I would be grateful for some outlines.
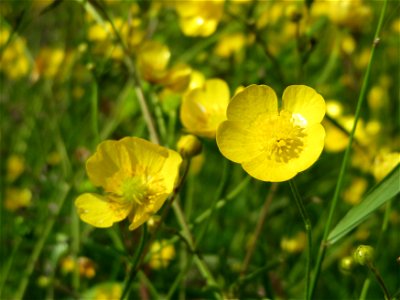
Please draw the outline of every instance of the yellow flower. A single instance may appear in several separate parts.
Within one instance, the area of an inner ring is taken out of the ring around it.
[[[192,0],[187,1],[176,1],[175,6],[176,10],[180,18],[180,27],[184,35],[189,36],[201,36],[205,37],[210,35],[214,33],[223,14],[224,0],[212,0],[204,1]]]
[[[86,168],[90,180],[96,186],[100,186],[104,189],[105,195],[101,195],[93,193],[86,193],[79,196],[75,201],[81,220],[94,226],[102,228],[111,227],[113,223],[118,222],[128,217],[131,223],[128,229],[133,230],[149,219],[152,215],[158,211],[173,190],[182,159],[177,152],[165,148],[136,137],[127,137],[117,141],[110,140],[102,142],[98,147],[96,153],[87,159]]]
[[[19,189],[21,188],[7,188],[5,192],[5,198],[4,205],[7,210],[11,211],[15,211],[21,208],[23,208],[27,207],[31,205],[32,194],[30,190],[27,188]]]
[[[378,182],[380,181],[394,169],[400,162],[400,152],[391,152],[383,150],[374,159],[372,171],[373,175]]]
[[[216,46],[214,51],[216,55],[221,56],[219,57],[227,58],[241,51],[245,45],[246,41],[246,39],[243,33],[233,33],[224,36],[219,40]]]
[[[344,191],[343,196],[343,200],[348,203],[352,205],[355,205],[359,203],[366,190],[368,186],[368,183],[366,179],[362,177],[355,177],[349,187]]]
[[[137,59],[139,68],[144,78],[145,79],[151,82],[159,82],[164,79],[171,54],[168,47],[156,41],[146,41],[142,46],[138,53]]]
[[[169,243],[165,240],[160,240],[162,241],[156,241],[151,245],[150,250],[150,259],[149,264],[152,269],[159,269],[167,267],[170,262],[175,256],[175,249],[173,245]]]
[[[242,165],[245,171],[259,180],[277,182],[284,181],[290,179],[300,172],[310,167],[318,158],[323,149],[324,143],[325,130],[320,123],[325,115],[325,102],[321,95],[311,88],[303,85],[293,85],[286,88],[282,98],[282,109],[278,112],[278,102],[276,94],[268,85],[251,85],[232,98],[227,110],[227,120],[220,125],[217,131],[217,144],[222,154],[229,159]]]
[[[188,132],[199,136],[212,138],[215,137],[215,133],[218,126],[222,121],[226,120],[226,109],[228,105],[230,96],[229,88],[226,82],[220,79],[210,79],[205,82],[203,87],[190,90],[183,96],[180,112],[180,117],[183,124]]]
[[[7,173],[6,178],[8,182],[12,182],[16,180],[23,173],[25,169],[25,162],[23,157],[15,154],[12,154],[7,160],[6,165]]]

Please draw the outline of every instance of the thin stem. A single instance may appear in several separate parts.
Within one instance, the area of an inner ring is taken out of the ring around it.
[[[146,237],[147,239],[147,225],[145,222],[142,227],[142,232],[139,243],[139,246],[136,251],[133,258],[133,262],[130,273],[127,279],[120,299],[122,300],[127,299],[131,288],[131,285],[138,271],[137,266],[139,265],[141,256],[144,248]]]
[[[252,237],[251,242],[245,257],[242,268],[241,272],[241,276],[242,278],[245,274],[251,261],[253,255],[256,247],[256,244],[260,236],[267,216],[269,209],[271,203],[274,197],[278,187],[278,183],[272,183],[270,190],[262,208],[255,230],[254,236]]]
[[[387,7],[388,0],[385,0],[383,5],[374,37],[369,62],[364,77],[362,86],[358,100],[355,114],[355,118],[353,126],[341,165],[339,176],[330,208],[319,250],[310,289],[310,298],[313,298],[314,293],[321,269],[322,262],[324,259],[326,251],[328,245],[327,240],[332,223],[334,214],[343,185],[347,167],[350,157],[353,140],[361,110],[365,97],[371,72],[371,68],[374,57],[376,47],[380,41],[379,37]]]
[[[376,267],[371,263],[367,263],[367,266],[373,273],[384,294],[386,300],[390,300],[391,298],[390,294],[386,286],[382,277]]]
[[[289,180],[289,184],[297,206],[304,224],[307,238],[307,247],[306,270],[306,274],[305,281],[306,279],[305,289],[305,293],[306,299],[310,299],[310,273],[311,269],[312,251],[312,235],[311,228],[312,230],[311,222],[302,200],[296,185],[294,179]]]
[[[194,241],[182,210],[178,202],[175,201],[172,206],[179,224],[184,233],[185,238],[188,242],[194,257],[194,262],[197,266],[200,272],[206,279],[209,286],[219,288],[213,276],[204,262],[203,262],[195,251]],[[214,296],[218,299],[222,299],[221,295],[215,291]]]
[[[70,186],[64,183],[60,185],[60,191],[58,191],[58,198],[59,200],[56,204],[58,209],[48,220],[44,227],[44,229],[40,236],[39,240],[36,243],[28,260],[26,268],[22,274],[22,278],[13,299],[19,300],[23,298],[25,292],[29,282],[30,277],[34,269],[36,263],[47,239],[54,225],[56,220],[65,200],[70,189]]]
[[[367,278],[364,282],[361,292],[359,299],[360,300],[365,300],[368,298],[366,298],[369,287],[371,282],[370,278]]]

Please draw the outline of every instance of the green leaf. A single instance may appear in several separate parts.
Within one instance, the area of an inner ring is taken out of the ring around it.
[[[389,174],[371,190],[360,204],[352,208],[336,226],[330,233],[327,240],[328,244],[333,244],[349,233],[353,229],[363,222],[368,216],[400,192],[400,164],[398,164],[396,168]]]

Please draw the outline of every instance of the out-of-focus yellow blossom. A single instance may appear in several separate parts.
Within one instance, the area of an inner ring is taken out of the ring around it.
[[[206,1],[190,0],[185,1],[178,1],[174,2],[175,8],[179,16],[179,22],[181,30],[184,35],[191,36],[201,36],[205,37],[210,35],[215,32],[219,22],[222,17],[223,13],[224,4],[225,0],[210,0]]]
[[[233,33],[224,36],[220,39],[219,40],[214,50],[215,54],[221,57],[226,58],[238,53],[242,50],[245,45],[246,41],[246,39],[243,33]]]
[[[8,182],[12,182],[14,181],[24,172],[25,168],[25,161],[23,157],[19,155],[15,154],[13,154],[8,157],[6,164],[6,178]]]
[[[353,54],[356,48],[356,43],[354,39],[351,35],[345,35],[342,40],[341,43],[341,48],[344,53],[348,55],[349,55]]]
[[[365,48],[357,55],[355,55],[355,58],[354,63],[357,68],[361,70],[364,69],[365,69],[369,62],[371,53],[370,48]]]
[[[317,160],[323,150],[325,131],[320,123],[325,115],[325,102],[322,96],[313,89],[302,85],[293,85],[286,88],[282,97],[282,109],[278,111],[278,100],[276,94],[268,85],[251,85],[232,98],[227,110],[227,120],[220,125],[217,132],[217,144],[222,154],[229,159],[242,165],[245,171],[255,178],[265,181],[278,182],[291,179],[299,172],[306,170]]]
[[[157,241],[153,242],[150,248],[150,259],[149,264],[152,269],[156,269],[166,268],[169,264],[174,258],[176,253],[175,254],[175,249],[173,245],[166,240],[160,240],[162,241]]]
[[[90,180],[96,186],[101,186],[105,192],[105,196],[93,193],[86,193],[79,196],[75,201],[80,219],[93,226],[102,228],[111,227],[113,223],[118,222],[128,217],[131,223],[128,229],[133,230],[148,220],[153,214],[157,212],[174,189],[182,159],[178,153],[136,137],[127,137],[118,141],[108,140],[99,144],[95,153],[86,161],[86,169]]]
[[[96,273],[94,262],[90,259],[82,256],[78,258],[78,263],[79,271],[80,275],[89,279],[94,277]]]
[[[366,179],[362,177],[357,177],[352,180],[352,181],[349,187],[344,191],[343,196],[344,201],[352,205],[354,205],[358,204],[361,200],[361,198],[364,194],[368,186],[368,183]]]
[[[191,79],[191,75],[192,71],[191,67],[185,64],[177,64],[167,71],[165,77],[161,79],[161,83],[167,88],[175,92],[181,92],[185,91],[188,87]]]
[[[326,103],[326,114],[334,118],[337,117],[341,116],[343,112],[343,107],[341,103],[335,100],[327,100]]]
[[[300,252],[305,248],[306,240],[306,236],[304,232],[300,232],[295,236],[290,238],[286,237],[283,237],[280,244],[282,250],[289,253],[296,253]]]
[[[53,78],[56,76],[65,57],[65,51],[60,48],[53,48],[45,47],[41,48],[35,61],[38,74],[46,78]]]
[[[205,81],[206,80],[204,75],[200,72],[195,70],[191,72],[191,74],[190,81],[188,86],[188,90],[190,90],[202,87],[204,85]]]
[[[139,51],[137,56],[138,66],[144,79],[145,79],[151,82],[159,82],[165,78],[168,64],[170,59],[171,54],[169,48],[165,45],[159,42],[155,41],[146,41],[142,46]]]
[[[398,34],[400,34],[400,18],[398,18],[394,20],[391,27],[394,32]]]
[[[60,263],[61,267],[61,272],[65,274],[73,272],[73,271],[76,267],[76,263],[73,257],[71,256],[67,256],[63,258]]]
[[[27,52],[25,39],[14,35],[13,39],[6,47],[0,55],[0,72],[3,72],[9,79],[14,80],[20,79],[28,74],[31,64]],[[4,26],[0,27],[0,47],[4,47],[11,34],[9,29]]]
[[[400,162],[400,152],[395,152],[383,151],[377,155],[374,160],[373,165],[372,171],[373,175],[378,182],[380,181],[394,169]]]
[[[202,154],[196,156],[191,159],[191,162],[189,172],[190,175],[197,175],[201,170],[203,166],[205,161],[205,157],[204,153],[200,153]]]
[[[362,0],[333,0],[329,1],[323,0],[316,0],[312,6],[312,15],[318,16],[323,15],[328,16],[331,21],[336,24],[341,26],[345,26],[357,30],[362,29],[371,17],[372,13],[371,8]]]
[[[32,194],[30,190],[27,188],[19,189],[21,188],[7,188],[5,192],[5,196],[4,205],[7,210],[11,211],[15,211],[21,208],[24,208],[30,206],[32,198]]]
[[[93,300],[103,300],[120,299],[122,295],[123,288],[122,284],[118,283],[105,283],[107,284],[103,284],[96,286],[93,296]]]
[[[372,112],[378,111],[384,107],[388,106],[389,97],[387,88],[381,85],[375,85],[369,90],[367,98],[368,104]]]
[[[199,136],[211,138],[215,137],[216,130],[219,124],[226,119],[226,111],[229,101],[230,95],[229,88],[225,81],[218,79],[210,79],[205,81],[204,87],[196,88],[185,93],[182,100],[182,104],[180,110],[180,118],[186,130],[191,133]]]
[[[42,288],[44,288],[48,287],[51,282],[51,280],[48,276],[42,275],[37,279],[37,285]]]

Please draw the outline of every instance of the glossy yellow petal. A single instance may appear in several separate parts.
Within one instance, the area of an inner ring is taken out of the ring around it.
[[[246,129],[237,122],[225,121],[219,127],[217,131],[216,140],[220,151],[224,156],[233,161],[238,163],[242,163],[250,160],[257,156],[261,153],[259,136],[254,134],[255,133]]]
[[[233,121],[250,124],[261,114],[269,113],[272,114],[278,114],[278,104],[277,97],[275,93],[269,86],[263,85],[250,85],[240,92],[235,95],[229,104],[227,111],[227,116],[228,120]]]
[[[168,150],[168,158],[165,162],[161,170],[160,171],[160,175],[163,179],[165,188],[164,192],[168,194],[172,193],[173,190],[177,181],[179,173],[179,168],[181,164],[182,160],[181,156],[176,152],[172,150]]]
[[[289,165],[293,168],[296,168],[298,172],[304,171],[317,161],[324,147],[325,132],[324,127],[320,124],[315,124],[310,126],[305,129],[305,133],[306,135],[303,139],[304,144],[303,151],[301,152],[299,157],[289,161]]]
[[[81,220],[91,225],[96,227],[103,228],[111,227],[114,223],[122,220],[126,218],[130,212],[132,208],[132,204],[128,202],[123,203],[112,201],[110,199],[97,194],[90,193],[86,193],[79,196],[75,201],[75,205],[77,208],[78,214]]]
[[[145,222],[159,210],[164,203],[167,198],[169,194],[159,193],[161,194],[156,194],[151,197],[149,202],[144,205],[137,206],[135,210],[130,216],[131,223],[129,227],[129,230],[133,230],[137,228]]]
[[[274,182],[280,182],[288,180],[292,178],[297,174],[297,170],[293,169],[289,164],[282,162],[278,162],[269,158],[265,153],[263,153],[249,161],[242,164],[244,170],[250,175],[255,178],[263,181]]]
[[[302,85],[293,85],[286,88],[283,94],[282,99],[283,109],[290,112],[295,115],[299,115],[306,120],[309,125],[321,122],[325,114],[326,109],[325,104],[323,97],[319,94],[312,88]]]
[[[86,163],[86,167],[87,173],[92,183],[96,186],[100,186],[107,187],[107,180],[111,177],[116,173],[122,169],[127,173],[132,173],[132,164],[131,159],[128,152],[125,147],[121,145],[118,141],[108,140],[99,144],[95,153],[88,159]]]

